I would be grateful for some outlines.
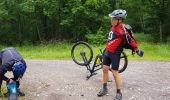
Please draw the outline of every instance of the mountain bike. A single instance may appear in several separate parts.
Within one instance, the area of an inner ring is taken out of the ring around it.
[[[9,100],[18,100],[18,96],[16,86],[16,82],[14,80],[14,82],[7,84],[8,94],[9,92],[8,99]]]
[[[88,79],[94,75],[98,74],[95,72],[99,70],[102,69],[103,63],[103,57],[105,50],[104,48],[104,50],[100,49],[100,53],[96,55],[96,56],[92,65],[91,67],[91,63],[93,58],[93,52],[92,48],[88,43],[83,41],[78,41],[80,42],[75,43],[72,48],[71,51],[72,60],[77,64],[81,66],[86,66],[87,69],[90,73],[91,74],[86,77]],[[127,56],[125,52],[121,52],[120,61],[118,72],[121,73],[126,69],[128,64],[128,60]]]

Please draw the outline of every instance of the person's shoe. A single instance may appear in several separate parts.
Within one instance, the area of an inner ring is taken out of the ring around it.
[[[107,87],[102,86],[102,87],[97,95],[99,97],[106,95],[108,92],[108,91]]]
[[[122,93],[116,93],[116,95],[114,99],[115,100],[122,100]]]
[[[17,89],[18,96],[22,96],[21,97],[25,96],[25,93],[21,92],[20,89]]]

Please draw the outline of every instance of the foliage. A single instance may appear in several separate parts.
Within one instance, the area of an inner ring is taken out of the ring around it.
[[[94,44],[105,44],[106,42],[106,36],[105,36],[101,34],[88,34],[84,37],[86,37],[88,42]]]
[[[45,41],[58,40],[70,40],[74,41],[87,39],[88,34],[93,34],[98,36],[99,33],[104,34],[109,29],[110,25],[110,19],[107,15],[115,9],[122,8],[127,10],[128,14],[127,20],[124,21],[129,24],[133,27],[134,32],[144,33],[151,34],[154,38],[158,42],[166,41],[170,31],[169,27],[170,15],[170,5],[169,7],[170,1],[168,0],[110,0],[0,0],[0,33],[1,38],[0,43],[11,44],[23,44],[26,42],[37,43]]]
[[[133,35],[135,39],[137,42],[138,43],[154,43],[155,42],[154,37],[150,34],[140,33],[136,33]]]
[[[27,44],[22,46],[14,46],[21,54],[25,59],[64,59],[71,60],[70,55],[71,52],[70,51],[73,45],[73,44],[61,42],[59,43],[55,43],[39,44],[35,45],[31,44]],[[137,56],[137,54],[134,56],[131,55],[131,50],[128,50],[124,51],[128,54],[128,58],[135,60],[155,60],[170,61],[170,48],[169,44],[149,43],[151,42],[138,42],[139,48],[143,50],[145,52],[144,57],[140,58],[142,57]],[[100,53],[100,49],[104,49],[105,47],[105,45],[103,44],[95,44],[89,43],[92,48],[94,52],[94,56],[95,56]],[[8,46],[0,45],[0,47],[1,49],[6,47]]]

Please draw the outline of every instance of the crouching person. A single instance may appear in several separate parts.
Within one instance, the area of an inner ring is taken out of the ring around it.
[[[16,81],[16,85],[18,96],[24,96],[26,95],[22,92],[21,92],[19,87],[20,85],[20,81],[22,78],[26,70],[26,63],[22,57],[17,51],[16,49],[11,47],[12,48],[6,48],[0,51],[0,62],[1,60],[0,65],[0,92],[1,90],[2,81],[6,81],[6,84],[12,83],[12,82]],[[13,73],[13,78],[9,78],[5,76],[5,73],[9,72],[8,71]]]

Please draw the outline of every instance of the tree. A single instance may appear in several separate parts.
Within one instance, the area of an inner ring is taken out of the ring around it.
[[[152,27],[151,30],[152,33],[156,34],[155,37],[156,41],[157,39],[159,42],[163,42],[163,37],[165,37],[165,19],[167,19],[167,14],[168,0],[150,0],[147,2],[148,4],[147,8],[149,9],[148,13],[149,15],[147,21],[147,27]],[[160,38],[156,38],[156,37],[158,37]]]
[[[128,16],[126,22],[130,24],[136,32],[144,32],[150,34],[152,34],[157,42],[162,42],[167,36],[170,31],[169,30],[170,10],[169,5],[170,1],[168,0],[108,0],[0,0],[0,32],[1,42],[10,44],[17,43],[31,42],[33,43],[45,41],[51,41],[59,39],[62,40],[67,40],[86,39],[85,35],[90,34],[98,35],[102,34],[103,37],[110,27],[110,19],[108,16],[109,13],[116,9],[121,8],[127,10]]]

